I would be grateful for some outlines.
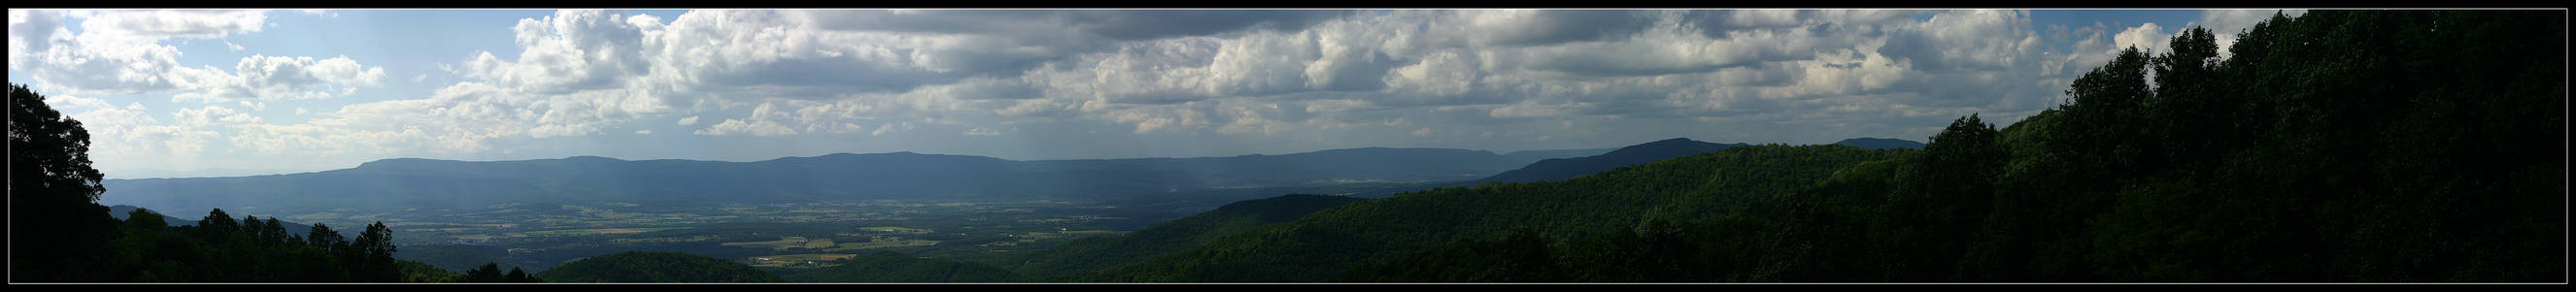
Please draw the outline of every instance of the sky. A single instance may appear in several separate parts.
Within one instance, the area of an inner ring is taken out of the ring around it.
[[[989,156],[1015,160],[1280,154],[1360,147],[1432,147],[1496,151],[1608,148],[1678,137],[1725,143],[1823,144],[1860,136],[1923,141],[1953,120],[1973,113],[2000,127],[2061,103],[2066,84],[2128,46],[2159,52],[2170,37],[2189,26],[2209,27],[2226,46],[2238,32],[2278,12],[2296,16],[2301,10],[1082,10],[8,10],[8,80],[48,96],[46,103],[84,124],[92,136],[91,159],[110,178],[270,174],[338,169],[385,158],[516,160],[590,155],[616,158],[748,161],[839,153],[909,152]]]

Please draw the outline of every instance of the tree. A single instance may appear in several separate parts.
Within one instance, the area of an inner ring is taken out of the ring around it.
[[[365,282],[389,282],[400,281],[404,275],[391,255],[397,250],[393,244],[390,229],[379,221],[367,226],[348,248],[341,252],[342,257],[351,263],[353,280]]]
[[[239,223],[218,207],[210,211],[207,216],[198,221],[197,230],[209,238],[214,239],[228,238],[235,235],[242,228],[240,223]]]
[[[2151,60],[2156,87],[2154,99],[2148,101],[2148,117],[2153,123],[2145,134],[2161,144],[2151,144],[2163,157],[2148,157],[2150,171],[2172,168],[2185,164],[2197,166],[2214,160],[2215,152],[2238,148],[2226,142],[2237,140],[2234,120],[2236,91],[2219,90],[2229,86],[2219,74],[2219,53],[2214,36],[2205,29],[2194,26],[2171,39],[2168,52]]]
[[[257,237],[262,245],[272,245],[296,243],[298,242],[289,241],[289,235],[285,230],[282,222],[274,216],[266,219],[261,225],[261,228],[257,229]]]
[[[390,259],[392,254],[397,251],[392,242],[391,230],[380,221],[366,227],[361,235],[355,242],[355,248],[362,252],[367,258],[383,258]]]
[[[243,227],[238,231],[242,237],[255,243],[264,242],[263,232],[267,227],[267,222],[253,216],[246,215],[241,221]]]
[[[348,249],[350,242],[336,231],[328,227],[324,224],[316,223],[311,228],[306,237],[306,241],[307,245],[320,249],[326,254],[336,255],[341,254]]]
[[[502,282],[519,283],[542,282],[518,267],[513,267],[505,277],[503,277]]]
[[[1896,192],[1892,196],[1882,224],[1896,227],[1893,235],[1880,238],[1889,249],[1908,256],[1892,257],[1890,261],[1893,280],[1916,281],[1953,278],[1967,271],[1955,269],[1967,258],[1962,257],[1986,218],[1995,187],[1995,177],[2002,173],[2010,156],[1997,141],[1997,131],[1976,114],[1958,119],[1932,138],[1921,153],[1912,157],[1899,169]]]
[[[465,276],[465,282],[480,283],[502,282],[504,277],[498,267],[497,263],[486,263],[488,264],[469,270]],[[515,268],[512,272],[518,272]]]
[[[10,217],[12,279],[24,281],[75,281],[108,279],[120,271],[96,259],[107,253],[106,243],[117,237],[117,221],[108,214],[108,208],[94,203],[105,189],[100,185],[103,175],[93,167],[87,153],[90,143],[88,134],[79,121],[64,116],[43,102],[46,98],[19,84],[12,84],[9,93],[7,130],[10,174],[8,190]]]
[[[165,216],[146,209],[138,208],[129,212],[125,224],[125,228],[129,230],[160,231],[168,228]]]

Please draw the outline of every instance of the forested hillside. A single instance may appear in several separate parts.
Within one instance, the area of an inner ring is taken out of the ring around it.
[[[778,276],[741,263],[720,259],[674,252],[650,252],[636,251],[590,257],[550,268],[534,276],[549,282],[591,283],[600,282],[688,283],[779,282],[784,281]]]
[[[1036,277],[1052,277],[1121,266],[1199,246],[1222,236],[1266,225],[1290,221],[1321,210],[1362,200],[1357,198],[1333,196],[1292,194],[1271,198],[1231,203],[1210,211],[1164,222],[1124,236],[1085,238],[1051,249],[1033,252],[1013,270]]]
[[[1728,213],[1769,197],[1786,195],[1825,178],[1836,170],[1865,162],[1895,158],[1905,150],[1870,150],[1838,145],[1793,146],[1765,145],[1732,148],[1728,150],[1622,168],[1559,182],[1499,183],[1470,188],[1447,188],[1407,193],[1330,208],[1287,223],[1264,226],[1224,236],[1193,249],[1074,279],[1084,281],[1212,282],[1268,282],[1328,280],[1355,265],[1437,247],[1456,240],[1487,238],[1518,230],[1557,235],[1594,234],[1627,230],[1642,220],[1708,221],[1724,219]]]
[[[1547,159],[1535,162],[1521,168],[1500,173],[1471,183],[1501,182],[1505,183],[1559,180],[1596,173],[1620,167],[1722,150],[1735,147],[1747,146],[1747,144],[1726,144],[1696,141],[1685,138],[1674,138],[1625,147],[1600,155],[1581,157]]]
[[[1603,237],[1583,238],[1534,221],[1526,234],[1479,234],[1477,240],[1401,257],[1372,257],[1381,261],[1341,275],[1356,281],[1891,282],[2059,282],[2545,282],[2565,280],[2565,15],[2563,11],[2315,11],[2296,18],[2277,16],[2243,33],[2222,59],[2212,33],[2194,28],[2172,39],[2172,51],[2153,54],[2131,50],[2075,81],[2065,104],[1997,131],[1972,114],[1950,125],[1917,155],[1842,169],[1831,179],[1727,220],[1679,224],[1649,223]]]
[[[850,283],[993,283],[1030,282],[1029,278],[1007,270],[986,265],[937,259],[921,258],[894,252],[876,252],[867,255],[845,260],[839,265],[784,276],[787,280],[799,282]]]

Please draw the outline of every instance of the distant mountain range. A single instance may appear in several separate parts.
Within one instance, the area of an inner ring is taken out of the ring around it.
[[[1560,158],[1586,157],[1604,154],[1621,148],[1597,148],[1595,149],[1576,149],[1554,150],[1536,150],[1516,151],[1503,154],[1505,156],[1521,160],[1533,162],[1549,159]]]
[[[1534,150],[1499,154],[1478,150],[1427,148],[1354,148],[1291,154],[1218,157],[1014,161],[990,157],[912,153],[838,154],[747,162],[679,160],[624,160],[593,156],[511,161],[462,161],[404,158],[372,161],[353,168],[306,173],[206,178],[110,179],[100,202],[174,210],[253,208],[267,212],[309,212],[344,208],[385,210],[470,208],[505,203],[614,201],[643,202],[726,202],[763,203],[850,199],[920,199],[999,200],[1041,198],[1117,199],[1160,196],[1155,199],[1186,199],[1191,194],[1226,194],[1218,203],[1290,193],[1335,193],[1349,185],[1397,191],[1464,183],[1558,180],[1614,168],[1746,145],[1709,143],[1678,138],[1613,149]],[[1920,143],[1887,139],[1852,139],[1843,143],[1867,148]]]
[[[1229,157],[1015,161],[988,157],[910,153],[838,154],[747,162],[672,160],[631,161],[588,156],[555,159],[481,162],[420,159],[388,159],[365,163],[355,168],[306,173],[240,177],[107,180],[102,202],[174,210],[255,207],[272,212],[350,208],[415,208],[429,210],[536,201],[584,201],[773,202],[851,199],[941,198],[948,199],[1090,198],[1270,187],[1324,186],[1357,183],[1458,181],[1479,178],[1520,166],[1528,162],[1486,151],[1424,148],[1357,148],[1282,155],[1249,155]]]

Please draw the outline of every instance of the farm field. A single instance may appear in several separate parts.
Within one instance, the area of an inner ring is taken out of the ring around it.
[[[1118,235],[1205,209],[1201,207],[1125,206],[1111,203],[1040,200],[998,202],[874,200],[762,204],[712,204],[633,202],[550,203],[501,204],[462,210],[415,210],[395,211],[335,210],[302,214],[261,214],[340,226],[360,226],[378,219],[396,230],[399,257],[460,271],[488,262],[535,271],[585,257],[633,250],[674,251],[734,260],[766,268],[795,269],[828,267],[852,255],[886,251],[963,261],[993,260],[998,255],[1050,247],[1084,237]]]

